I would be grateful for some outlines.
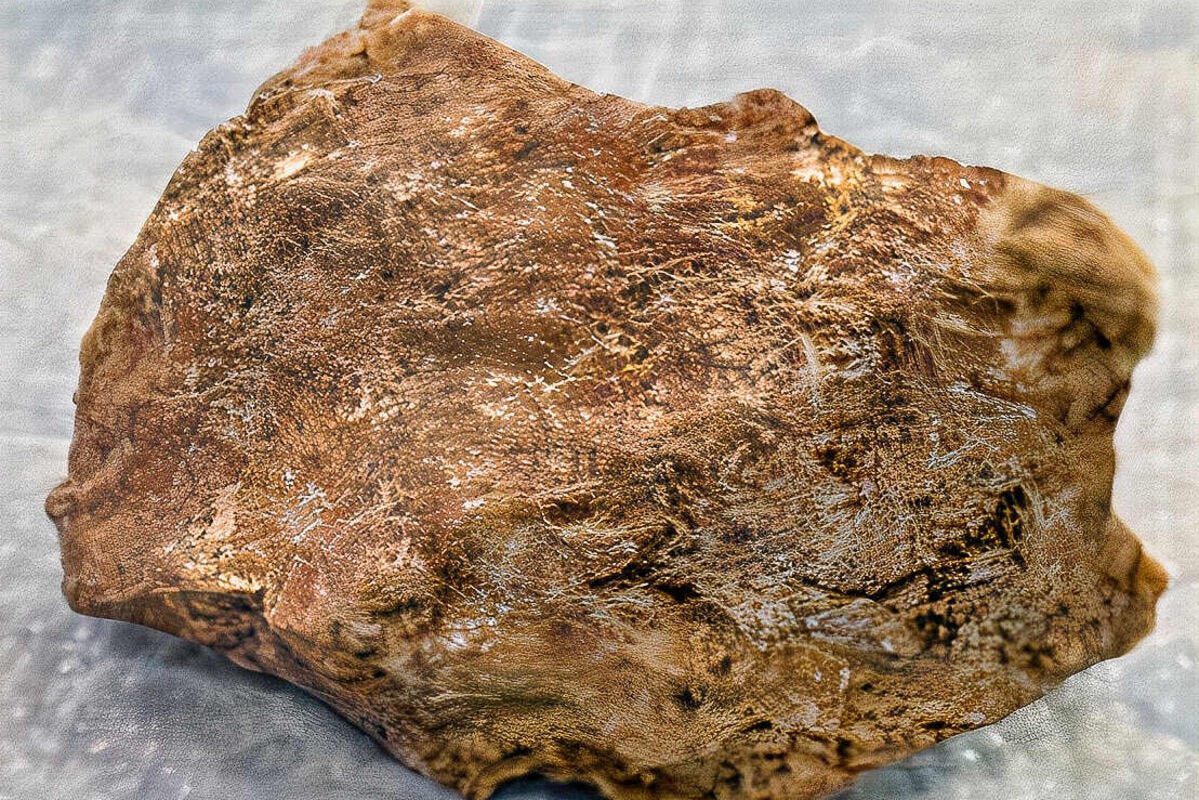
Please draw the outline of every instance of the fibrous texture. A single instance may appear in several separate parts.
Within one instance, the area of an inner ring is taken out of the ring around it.
[[[833,791],[861,771],[1001,717],[1087,665],[1124,652],[1149,629],[1165,576],[1110,508],[1113,427],[1154,325],[1153,271],[1131,241],[1085,200],[998,172],[942,159],[874,157],[820,131],[809,112],[772,90],[693,110],[652,107],[574,86],[499,44],[441,17],[376,1],[357,29],[326,41],[262,88],[245,114],[215,129],[182,164],[133,247],[117,267],[84,346],[69,477],[46,502],[61,531],[67,596],[77,611],[147,624],[217,648],[238,663],[301,684],[360,725],[405,763],[478,799],[526,772],[591,783],[611,798],[815,798]]]

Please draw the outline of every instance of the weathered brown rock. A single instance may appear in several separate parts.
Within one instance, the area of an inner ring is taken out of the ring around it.
[[[1165,576],[1110,508],[1113,426],[1155,323],[1150,267],[1133,244],[1085,200],[1007,175],[942,159],[872,157],[820,131],[806,110],[771,90],[696,110],[649,107],[568,84],[529,60],[447,19],[375,2],[360,29],[331,39],[267,84],[244,115],[219,127],[184,161],[134,246],[117,267],[85,342],[69,477],[46,501],[61,530],[66,594],[77,611],[144,623],[217,648],[238,663],[303,685],[365,729],[405,763],[477,798],[525,772],[592,782],[612,798],[802,798],[826,795],[859,771],[1000,718],[1086,665],[1124,652],[1149,629]]]

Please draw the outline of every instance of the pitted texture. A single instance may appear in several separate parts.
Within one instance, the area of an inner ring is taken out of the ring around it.
[[[820,131],[808,111],[774,91],[698,109],[668,110],[590,92],[444,18],[374,2],[358,30],[330,39],[263,87],[245,114],[215,129],[183,164],[113,279],[85,344],[69,478],[46,503],[63,533],[64,589],[76,609],[168,629],[306,687],[361,725],[404,762],[476,798],[526,772],[591,782],[613,798],[818,798],[870,767],[1005,715],[1084,666],[1125,651],[1148,630],[1165,575],[1111,511],[1112,433],[1134,365],[1151,344],[1155,311],[1150,268],[1132,243],[1084,200],[997,172],[940,159],[871,157]]]

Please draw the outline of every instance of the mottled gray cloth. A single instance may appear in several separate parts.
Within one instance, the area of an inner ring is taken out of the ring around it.
[[[812,110],[826,130],[874,152],[944,154],[968,163],[986,164],[1080,192],[1100,204],[1144,247],[1163,273],[1164,317],[1155,352],[1138,370],[1117,438],[1120,461],[1114,505],[1169,569],[1174,583],[1160,605],[1159,629],[1128,657],[1095,667],[1009,719],[863,777],[842,800],[993,798],[1000,800],[1192,800],[1199,795],[1199,634],[1199,251],[1199,121],[1199,11],[1194,0],[1041,0],[1037,3],[682,0],[488,0],[479,27],[589,88],[672,105],[708,103],[761,85],[780,88]],[[355,0],[0,0],[0,508],[0,800],[312,798],[452,798],[453,794],[404,769],[320,703],[280,681],[238,669],[210,651],[146,629],[73,615],[59,594],[60,570],[54,528],[40,510],[45,492],[64,476],[80,337],[94,314],[112,266],[130,244],[177,163],[208,128],[241,111],[255,86],[308,45],[353,22],[362,6]],[[582,797],[579,790],[525,784],[503,790],[506,799]]]

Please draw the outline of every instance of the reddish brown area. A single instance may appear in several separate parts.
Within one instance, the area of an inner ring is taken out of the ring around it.
[[[1125,651],[1148,630],[1165,575],[1111,511],[1112,434],[1133,366],[1153,340],[1152,270],[1134,245],[1086,201],[997,172],[940,159],[873,157],[821,132],[806,109],[767,89],[699,110],[651,107],[579,88],[486,38],[439,17],[376,1],[361,27],[315,48],[261,89],[245,114],[212,131],[185,161],[114,277],[85,342],[69,477],[46,502],[62,533],[66,594],[76,610],[149,624],[218,648],[240,664],[278,674],[309,689],[362,726],[404,762],[476,798],[527,771],[592,783],[616,798],[799,798],[826,795],[860,771],[1003,716],[1082,667]]]

